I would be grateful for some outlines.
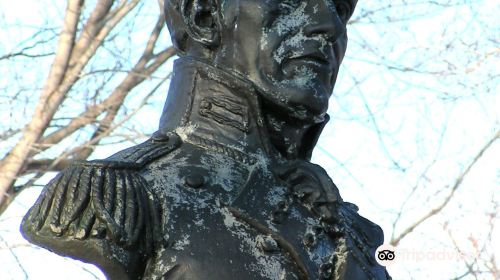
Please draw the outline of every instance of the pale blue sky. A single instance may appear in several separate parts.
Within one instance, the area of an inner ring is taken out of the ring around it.
[[[500,62],[498,17],[500,9],[497,1],[437,1],[466,4],[437,9],[425,0],[422,4],[403,9],[395,7],[379,15],[379,22],[371,22],[364,18],[349,27],[350,46],[339,77],[329,113],[333,120],[326,128],[314,153],[313,161],[323,166],[338,185],[345,200],[358,204],[361,214],[378,223],[384,228],[387,240],[391,238],[393,222],[404,201],[409,199],[404,208],[405,214],[396,228],[396,234],[443,201],[456,177],[500,126],[499,66]],[[500,174],[500,144],[496,143],[484,156],[473,169],[442,214],[429,220],[402,241],[398,249],[427,255],[423,260],[415,260],[408,256],[388,269],[395,279],[450,279],[463,273],[464,261],[455,257],[450,232],[466,253],[474,254],[471,237],[489,246],[488,251],[500,252],[500,230],[496,227],[492,243],[484,243],[488,229],[488,212],[493,212],[492,205],[499,200]],[[35,188],[24,193],[0,219],[0,279],[24,279],[23,272],[6,244],[13,245],[12,249],[31,279],[95,279],[72,260],[64,260],[41,249],[32,249],[21,238],[17,229],[22,215],[33,202],[40,188]],[[18,24],[16,29],[0,30],[0,55],[12,51],[39,26],[44,25],[42,13],[54,19],[62,18],[65,1],[0,0],[0,20],[10,25]],[[155,106],[141,113],[138,119],[154,120],[160,116],[164,96],[159,96]],[[38,71],[24,71],[24,79],[29,83],[35,83],[40,79]],[[122,147],[106,148],[96,150],[94,157],[105,157]],[[20,110],[14,119],[26,119],[30,113]],[[0,89],[9,82],[10,76],[0,76]],[[155,14],[156,1],[151,1],[148,13]],[[0,64],[0,70],[5,74],[12,65]],[[438,254],[452,256],[441,260],[429,258]],[[149,131],[154,131],[156,124],[151,123],[144,128]],[[362,12],[363,1],[359,1],[357,14]],[[1,115],[2,119],[13,121],[13,116]],[[366,5],[376,5],[387,1],[377,1]],[[6,106],[2,102],[0,90],[0,106]],[[387,18],[391,18],[392,23],[386,24]],[[48,25],[56,27],[57,21]]]

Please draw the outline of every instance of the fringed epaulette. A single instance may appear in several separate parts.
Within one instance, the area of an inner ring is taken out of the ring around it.
[[[34,243],[58,253],[73,257],[82,258],[81,254],[88,254],[84,250],[89,248],[67,248],[61,247],[66,241],[101,240],[106,241],[105,245],[111,248],[109,254],[121,252],[115,256],[118,262],[126,262],[122,265],[130,265],[130,258],[121,260],[121,256],[131,252],[141,258],[149,255],[163,243],[160,208],[155,195],[139,172],[147,164],[171,152],[180,145],[180,138],[174,133],[166,135],[155,135],[146,142],[118,153],[107,159],[84,162],[77,162],[59,174],[45,187],[37,201],[24,218],[21,228],[26,238]]]

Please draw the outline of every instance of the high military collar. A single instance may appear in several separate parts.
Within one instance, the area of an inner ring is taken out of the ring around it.
[[[175,131],[184,141],[207,147],[211,147],[218,151],[240,154],[243,156],[261,154],[273,159],[294,159],[298,158],[309,160],[320,133],[328,118],[323,123],[304,126],[291,126],[289,121],[273,113],[268,113],[269,109],[263,110],[261,99],[252,83],[237,73],[232,73],[186,56],[175,61],[173,74],[168,95],[160,121],[159,129],[160,133]]]

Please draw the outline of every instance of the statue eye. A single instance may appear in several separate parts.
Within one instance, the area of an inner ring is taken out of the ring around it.
[[[346,1],[338,1],[335,5],[335,6],[337,13],[341,20],[345,23],[347,23],[352,14],[353,11],[351,5]]]

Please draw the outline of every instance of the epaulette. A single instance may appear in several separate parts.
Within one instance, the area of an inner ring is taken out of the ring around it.
[[[165,135],[156,134],[146,142],[122,151],[106,159],[74,163],[49,182],[34,205],[29,211],[22,222],[22,231],[26,238],[36,244],[64,255],[81,258],[78,248],[74,249],[59,247],[66,242],[73,242],[87,240],[97,240],[104,241],[104,245],[94,246],[103,251],[107,248],[114,252],[103,252],[113,255],[125,267],[133,259],[141,259],[149,255],[162,244],[163,238],[160,208],[154,193],[139,172],[144,166],[176,149],[181,143],[179,136],[173,133]],[[129,252],[137,257],[131,258],[127,256]]]

